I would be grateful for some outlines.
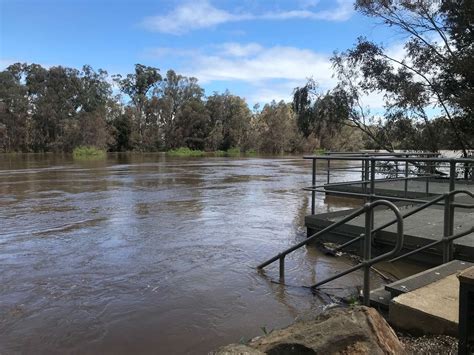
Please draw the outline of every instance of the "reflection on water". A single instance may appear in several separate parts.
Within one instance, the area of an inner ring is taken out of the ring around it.
[[[287,283],[294,286],[284,287],[271,281],[277,277],[277,269],[270,267],[263,276],[256,272],[255,265],[305,237],[303,220],[309,209],[309,194],[300,189],[311,182],[309,163],[299,158],[214,158],[172,159],[160,154],[137,155],[117,154],[102,162],[75,162],[62,155],[6,155],[0,157],[0,262],[2,266],[0,289],[0,353],[62,353],[66,352],[97,353],[205,353],[221,345],[261,334],[261,327],[272,329],[319,312],[324,303],[302,287],[345,268],[351,262],[342,258],[326,258],[310,246],[287,256]],[[358,273],[330,284],[327,292],[337,294],[361,284],[362,276]],[[317,210],[323,212],[354,206],[355,202],[318,196]],[[342,172],[331,181],[348,179]],[[322,174],[317,181],[324,182],[326,177]]]

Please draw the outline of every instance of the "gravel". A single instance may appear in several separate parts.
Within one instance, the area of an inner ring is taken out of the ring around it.
[[[456,355],[458,352],[458,340],[457,338],[445,335],[426,335],[418,337],[409,334],[403,333],[398,333],[398,336],[401,342],[404,344],[408,354],[431,354]]]

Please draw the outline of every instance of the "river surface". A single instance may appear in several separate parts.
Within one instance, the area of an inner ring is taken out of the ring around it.
[[[304,219],[310,208],[310,194],[301,189],[311,184],[311,163],[298,157],[256,158],[169,158],[162,154],[124,155],[109,155],[106,161],[81,163],[60,155],[0,155],[0,354],[46,354],[79,353],[121,354],[126,353],[161,354],[204,354],[224,344],[242,341],[317,313],[324,308],[327,298],[313,295],[300,285],[309,285],[353,264],[349,259],[324,256],[313,247],[303,248],[287,257],[286,272],[288,288],[277,284],[278,264],[271,266],[262,276],[254,266],[305,238]],[[349,289],[362,284],[362,274],[357,273],[328,285],[327,294],[341,295]],[[340,200],[329,201],[318,195],[316,212],[325,212],[354,206],[354,201]],[[351,173],[336,172],[330,181],[346,181]],[[320,169],[319,182],[325,182],[325,172]]]

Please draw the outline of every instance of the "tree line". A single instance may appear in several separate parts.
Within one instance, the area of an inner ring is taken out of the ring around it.
[[[333,89],[321,93],[316,82],[310,79],[305,86],[295,89],[292,103],[274,102],[250,109],[244,99],[227,91],[207,96],[196,78],[180,75],[172,70],[163,75],[158,68],[136,64],[132,74],[109,76],[105,70],[95,70],[87,65],[80,70],[60,66],[45,68],[37,64],[13,64],[0,73],[0,152],[68,152],[79,146],[93,146],[112,151],[164,151],[180,147],[209,151],[236,149],[246,151],[253,150],[265,153],[282,153],[309,152],[317,148],[332,150],[384,149],[429,150],[451,149],[463,151],[463,156],[470,156],[474,148],[474,24],[474,0],[448,0],[440,2],[429,0],[405,1],[357,0],[354,5],[359,12],[397,30],[405,41],[403,58],[396,58],[382,45],[361,37],[353,48],[334,55],[331,59],[338,82]],[[363,104],[363,98],[375,93],[383,96],[384,110],[374,113]]]
[[[158,68],[136,64],[134,72],[124,76],[116,75],[109,76],[105,70],[95,70],[87,65],[80,70],[59,66],[45,68],[37,64],[15,63],[0,73],[0,149],[4,152],[69,152],[79,146],[93,146],[111,151],[164,151],[180,147],[187,147],[194,150],[216,151],[239,148],[243,151],[253,150],[268,153],[299,152],[313,149],[319,145],[315,137],[305,137],[299,129],[291,105],[283,102],[272,102],[259,109],[251,110],[244,99],[229,92],[215,93],[206,97],[196,78],[179,75],[170,69],[163,77]]]

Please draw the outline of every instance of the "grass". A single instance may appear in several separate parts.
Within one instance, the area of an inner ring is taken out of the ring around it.
[[[236,156],[240,156],[241,153],[240,148],[236,147],[232,148],[231,148],[226,151],[226,155],[232,157]]]
[[[79,146],[81,147],[76,147],[73,151],[73,157],[74,159],[83,160],[95,160],[104,159],[106,156],[106,151],[92,146]]]
[[[319,149],[315,149],[313,153],[316,155],[324,155],[326,152],[326,150],[322,148],[317,148]]]
[[[222,157],[226,156],[226,151],[220,150],[218,150],[211,153],[214,156],[218,157]]]
[[[195,157],[204,156],[206,152],[199,150],[193,150],[186,147],[179,147],[181,148],[173,149],[168,151],[167,154],[174,157]]]

